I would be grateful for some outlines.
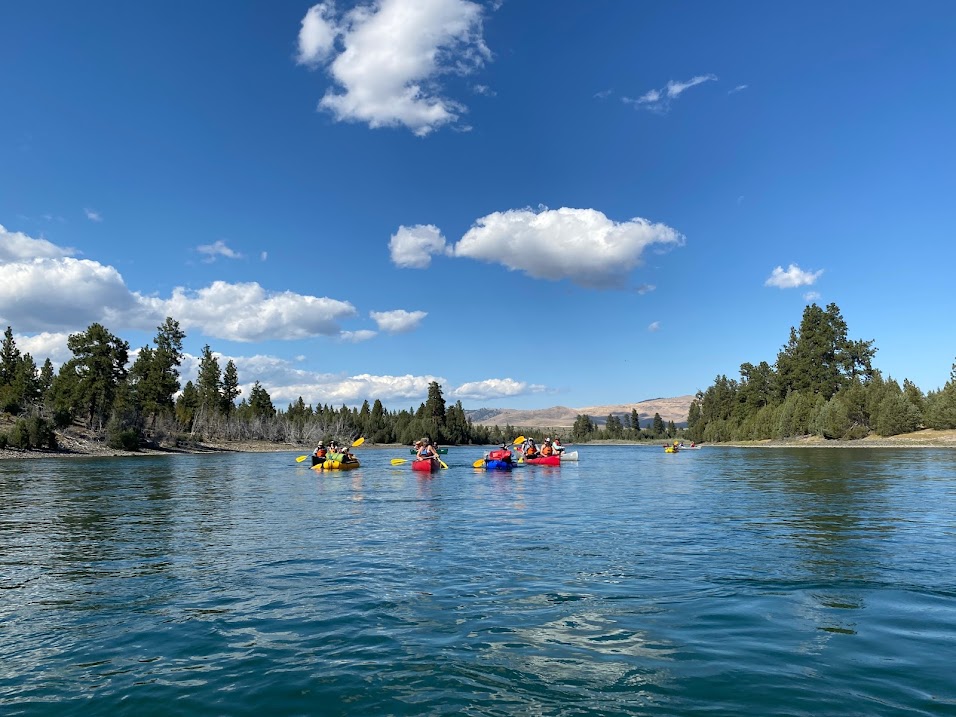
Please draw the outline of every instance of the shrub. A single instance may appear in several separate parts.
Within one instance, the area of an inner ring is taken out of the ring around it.
[[[132,429],[118,430],[108,431],[106,440],[108,447],[119,450],[134,451],[140,449],[140,436],[139,431]]]

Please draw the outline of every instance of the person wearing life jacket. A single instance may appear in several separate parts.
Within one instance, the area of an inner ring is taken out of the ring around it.
[[[312,465],[314,466],[325,461],[327,454],[327,450],[324,445],[323,441],[320,441],[314,451],[312,455]]]
[[[528,438],[524,446],[524,456],[525,460],[529,459],[533,459],[539,457],[540,453],[537,447],[533,438]]]
[[[432,446],[430,441],[427,437],[422,440],[422,445],[419,450],[417,456],[417,460],[430,460],[436,462],[439,460],[438,454]]]
[[[540,452],[543,457],[547,457],[555,455],[555,451],[554,447],[550,438],[548,436],[545,440]]]

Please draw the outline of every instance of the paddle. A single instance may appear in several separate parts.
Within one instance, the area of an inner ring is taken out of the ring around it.
[[[478,459],[473,463],[473,467],[476,468],[483,468],[485,463],[484,459]]]
[[[410,459],[396,458],[395,458],[390,461],[392,466],[396,466],[401,465],[408,461]]]
[[[351,443],[351,447],[357,447],[363,444],[365,440],[363,436]],[[298,464],[306,460],[311,456],[308,455],[299,456],[295,459]]]
[[[512,445],[518,445],[524,443],[526,439],[524,436],[519,436],[513,441]]]

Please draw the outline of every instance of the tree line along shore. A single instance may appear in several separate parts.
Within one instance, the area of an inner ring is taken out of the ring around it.
[[[140,452],[203,452],[213,450],[250,450],[249,446],[288,446],[291,450],[331,439],[349,442],[362,435],[370,444],[409,444],[425,435],[443,445],[488,445],[509,442],[520,433],[540,439],[549,434],[572,442],[613,441],[637,442],[679,438],[698,442],[752,445],[950,445],[946,432],[956,429],[956,362],[944,388],[926,393],[906,378],[901,385],[874,367],[875,341],[849,340],[847,325],[835,303],[823,308],[810,303],[774,362],[742,363],[739,381],[722,374],[691,403],[686,428],[638,413],[608,415],[602,428],[588,415],[578,415],[571,429],[474,425],[459,401],[448,407],[438,382],[429,383],[426,400],[416,409],[387,410],[379,400],[356,407],[306,404],[301,396],[284,410],[275,407],[267,389],[256,379],[245,397],[234,361],[228,360],[223,368],[208,343],[202,349],[196,381],[179,382],[184,334],[176,320],[167,316],[150,345],[141,347],[131,365],[129,344],[97,323],[67,339],[73,357],[55,369],[48,357],[39,367],[31,355],[20,351],[8,325],[0,349],[0,458],[33,455],[118,455]]]

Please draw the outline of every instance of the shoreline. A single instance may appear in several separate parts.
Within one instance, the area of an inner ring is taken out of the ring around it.
[[[277,453],[286,452],[311,453],[311,447],[288,443],[274,443],[266,441],[200,442],[191,445],[166,448],[147,448],[137,451],[127,451],[110,448],[101,442],[80,437],[66,435],[58,437],[61,445],[57,450],[41,449],[0,449],[0,460],[27,460],[49,458],[81,458],[216,454],[221,453]],[[734,447],[739,448],[801,448],[824,449],[885,448],[931,448],[956,449],[956,430],[923,429],[912,433],[888,437],[871,436],[851,441],[828,440],[817,436],[809,436],[787,439],[768,439],[756,441],[737,441],[697,444],[704,448]],[[603,446],[626,445],[645,445],[649,447],[659,447],[659,442],[653,441],[597,440],[582,445]],[[365,444],[361,450],[400,450],[409,448],[403,444]],[[463,451],[477,446],[462,446]]]

